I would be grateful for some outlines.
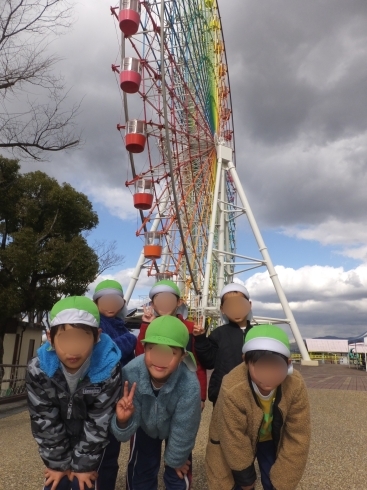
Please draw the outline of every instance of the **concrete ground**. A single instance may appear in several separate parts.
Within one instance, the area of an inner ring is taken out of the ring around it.
[[[349,490],[362,490],[367,488],[366,477],[366,452],[367,430],[366,418],[367,408],[367,373],[346,367],[334,365],[325,365],[317,368],[311,367],[300,368],[308,387],[312,412],[312,443],[307,467],[298,490],[333,490],[339,488],[345,488]],[[24,411],[0,419],[0,490],[41,490],[43,466],[38,454],[36,445],[31,434],[28,413]],[[203,413],[203,417],[194,452],[194,490],[208,490],[205,477],[204,458],[208,428],[212,410],[209,403]],[[124,476],[128,451],[128,444],[123,444],[120,460],[120,473],[116,490],[122,490],[124,486]]]

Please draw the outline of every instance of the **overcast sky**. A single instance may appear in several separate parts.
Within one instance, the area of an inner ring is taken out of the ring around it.
[[[327,334],[352,335],[367,330],[367,167],[367,4],[365,0],[276,0],[219,0],[231,80],[237,148],[237,165],[246,192],[304,337]],[[122,121],[120,93],[110,67],[118,58],[118,40],[107,0],[95,2],[76,2],[77,19],[72,32],[52,44],[64,61],[57,66],[71,87],[70,102],[84,98],[78,122],[83,132],[84,144],[81,149],[67,154],[53,155],[47,164],[24,163],[24,171],[40,168],[61,181],[67,181],[88,194],[99,214],[101,224],[91,237],[116,239],[126,258],[122,268],[110,272],[126,286],[139,254],[140,243],[134,236],[136,220],[129,193],[124,186],[127,174],[126,153],[115,125]],[[260,271],[251,277],[243,276],[254,302],[254,313],[270,315],[279,310],[275,295],[266,273]],[[240,225],[238,244],[240,252],[255,255],[256,247],[246,227]],[[143,277],[134,297],[146,294],[150,281]]]

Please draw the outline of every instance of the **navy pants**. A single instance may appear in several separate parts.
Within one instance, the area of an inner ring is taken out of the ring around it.
[[[153,439],[146,434],[140,427],[131,439],[130,444],[130,453],[126,479],[126,486],[127,490],[157,490],[158,486],[158,474],[160,469],[162,440],[158,439]],[[166,490],[189,490],[191,483],[191,466],[188,474],[181,480],[174,469],[166,465],[163,477]],[[191,461],[191,454],[188,459]]]
[[[72,483],[68,478],[69,477],[64,476],[57,487],[57,490],[79,490],[79,483],[77,479],[78,478],[74,478]],[[44,490],[51,490],[52,486],[52,484],[44,487]],[[88,488],[85,484],[85,490]]]
[[[96,486],[97,490],[115,490],[115,488],[119,467],[118,460],[120,452],[121,442],[116,439],[112,433],[109,433],[109,443],[105,449],[104,455],[98,472],[98,478]]]
[[[259,442],[257,446],[257,450],[256,457],[259,465],[261,476],[261,482],[264,490],[274,490],[273,486],[270,479],[270,472],[271,468],[275,462],[276,456],[276,451],[274,443],[271,439],[270,441]],[[241,487],[236,486],[235,490],[241,490]]]

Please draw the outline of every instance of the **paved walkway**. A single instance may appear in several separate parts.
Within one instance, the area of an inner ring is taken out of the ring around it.
[[[305,380],[307,387],[317,389],[329,389],[353,391],[367,391],[367,373],[363,370],[342,365],[328,364],[312,367],[296,365],[296,369],[300,371]]]
[[[333,365],[326,365],[317,367],[297,367],[304,377],[309,388],[312,420],[312,442],[307,466],[301,482],[296,490],[332,490],[340,488],[351,490],[362,490],[367,488],[366,477],[366,454],[367,426],[364,422],[367,404],[367,373],[343,366]],[[31,434],[28,413],[24,411],[0,420],[0,459],[1,463],[0,480],[0,490],[36,490],[42,488],[43,465],[38,454],[37,447]],[[193,455],[194,481],[193,490],[208,490],[205,477],[204,458],[210,420],[212,412],[211,404],[207,402]],[[124,490],[124,478],[129,448],[128,444],[122,444],[120,460],[120,471],[116,490]],[[263,488],[258,484],[256,490]],[[164,490],[160,484],[159,489]]]

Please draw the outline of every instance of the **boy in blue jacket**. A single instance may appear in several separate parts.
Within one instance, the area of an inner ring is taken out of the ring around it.
[[[122,287],[120,283],[114,280],[104,280],[97,285],[93,297],[93,299],[97,306],[100,314],[100,326],[103,332],[109,336],[117,345],[121,353],[121,365],[123,366],[134,358],[134,352],[137,340],[135,336],[126,328],[125,323],[123,319],[126,312],[126,305]],[[120,452],[120,443],[110,432],[109,437],[109,443],[106,449],[101,468],[102,474],[106,476],[101,483],[102,490],[114,490],[116,483],[119,467],[118,460]]]
[[[191,477],[189,456],[194,446],[201,416],[201,404],[200,387],[195,371],[196,367],[194,359],[185,349],[189,339],[189,334],[185,325],[177,318],[170,316],[162,316],[152,321],[146,331],[144,342],[145,352],[122,369],[122,377],[125,383],[123,396],[116,406],[116,414],[111,421],[111,428],[116,438],[123,442],[129,441],[132,436],[127,476],[127,489],[132,490],[158,490],[158,474],[160,466],[162,441],[166,440],[164,456],[165,463],[164,482],[166,490],[188,490]],[[132,388],[129,393],[129,383]]]
[[[62,299],[54,305],[50,314],[50,329],[47,334],[48,341],[39,348],[36,356],[30,362],[27,370],[26,381],[32,432],[39,447],[39,453],[46,467],[44,490],[84,490],[92,487],[99,490],[109,490],[104,484],[106,476],[101,466],[108,440],[109,423],[115,410],[115,406],[121,392],[121,368],[119,362],[121,355],[115,343],[99,329],[99,313],[97,307],[89,298],[76,296]]]

